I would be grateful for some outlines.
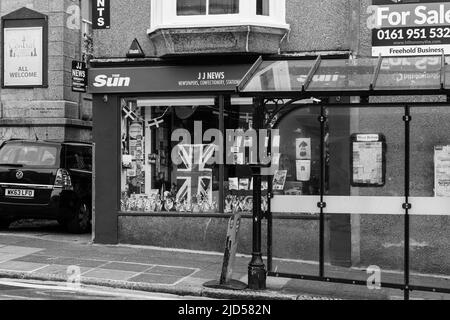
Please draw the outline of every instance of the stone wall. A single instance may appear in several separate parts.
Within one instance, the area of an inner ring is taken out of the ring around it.
[[[277,44],[282,52],[338,51],[346,51],[351,49],[354,44],[354,24],[351,20],[358,16],[359,0],[287,0],[286,9],[287,13],[286,22],[290,24],[291,30],[287,37],[282,37],[281,45]],[[94,39],[98,39],[94,44],[94,54],[96,58],[115,57],[124,57],[134,38],[137,38],[147,56],[156,56],[159,52],[146,33],[150,26],[151,10],[150,0],[135,0],[131,6],[128,0],[111,0],[111,28],[104,30],[94,30]],[[255,51],[265,52],[264,46],[255,45]],[[219,44],[215,53],[222,53],[223,49]],[[255,36],[256,41],[264,41],[264,37]],[[239,33],[235,38],[240,39]]]
[[[71,66],[72,60],[79,60],[81,56],[81,35],[80,30],[68,28],[66,24],[69,15],[66,11],[72,5],[79,5],[81,0],[51,0],[47,1],[35,0],[1,0],[0,5],[0,15],[3,16],[23,7],[31,9],[48,16],[48,88],[16,89],[0,89],[0,114],[1,140],[12,138],[30,138],[34,139],[36,131],[40,139],[66,139],[86,141],[91,141],[91,134],[92,104],[88,95],[82,95],[71,91]],[[30,129],[36,126],[40,129]]]

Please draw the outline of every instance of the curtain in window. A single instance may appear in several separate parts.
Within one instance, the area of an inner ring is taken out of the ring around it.
[[[239,0],[209,0],[209,14],[232,14],[239,13]]]
[[[206,13],[206,0],[177,0],[177,15],[181,16],[184,15],[205,15]]]

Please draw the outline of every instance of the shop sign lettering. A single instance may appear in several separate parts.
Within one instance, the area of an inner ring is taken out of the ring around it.
[[[130,85],[131,79],[130,77],[121,77],[120,74],[116,74],[118,75],[112,75],[112,77],[108,77],[107,75],[99,75],[95,77],[95,81],[92,85],[97,88],[105,87],[127,87]]]

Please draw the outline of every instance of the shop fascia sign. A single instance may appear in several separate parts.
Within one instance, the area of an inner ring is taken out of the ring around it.
[[[427,0],[409,0],[399,1],[373,0],[373,5],[369,6],[367,10],[367,26],[372,32],[372,56],[396,56],[437,55],[444,53],[450,53],[450,2]]]
[[[251,65],[228,65],[223,66],[166,66],[144,67],[116,68],[97,68],[90,69],[89,76],[89,93],[118,93],[137,92],[141,93],[146,92],[178,92],[201,91],[234,91],[236,87]]]

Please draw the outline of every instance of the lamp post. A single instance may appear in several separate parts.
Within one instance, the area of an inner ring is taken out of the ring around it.
[[[264,102],[263,98],[254,98],[254,110],[253,112],[254,128],[257,132],[257,137],[258,155],[256,164],[251,165],[253,180],[253,221],[252,252],[252,258],[248,267],[248,288],[254,290],[262,290],[266,289],[266,271],[263,259],[262,260],[261,243],[262,218],[261,199],[261,170],[262,166],[260,162],[260,147],[258,130],[263,129],[264,113]]]

